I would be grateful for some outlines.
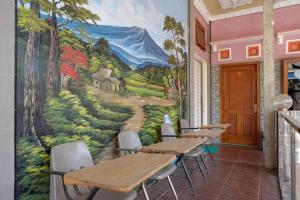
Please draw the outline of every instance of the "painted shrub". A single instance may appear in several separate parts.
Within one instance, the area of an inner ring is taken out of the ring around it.
[[[88,1],[76,0],[72,1],[62,0],[58,1],[42,0],[17,0],[17,92],[16,169],[17,199],[49,199],[49,177],[40,172],[49,169],[49,152],[52,147],[59,144],[72,141],[83,140],[88,146],[96,162],[102,159],[110,159],[116,156],[113,152],[115,145],[114,139],[121,130],[133,130],[138,132],[143,144],[151,144],[159,141],[160,130],[163,114],[168,113],[171,117],[176,128],[180,117],[186,116],[187,104],[187,90],[188,8],[187,1],[181,0],[113,0],[92,0]]]

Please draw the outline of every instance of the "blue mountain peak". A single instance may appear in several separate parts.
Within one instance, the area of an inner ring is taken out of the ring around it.
[[[134,69],[138,68],[143,67],[150,64],[155,65],[161,65],[166,66],[167,64],[168,56],[161,47],[157,45],[150,35],[147,30],[137,26],[127,27],[121,27],[105,25],[100,25],[90,24],[84,26],[92,39],[96,41],[98,38],[104,37],[109,42],[112,52],[118,56],[125,63]],[[84,25],[80,22],[73,22],[66,25],[66,27],[77,34],[79,34],[75,31],[78,26]],[[59,21],[64,21],[64,19],[60,18]]]

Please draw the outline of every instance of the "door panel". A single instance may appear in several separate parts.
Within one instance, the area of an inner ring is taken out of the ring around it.
[[[240,144],[244,145],[248,145],[257,146],[257,132],[258,113],[257,109],[258,99],[258,87],[257,65],[255,64],[253,65],[225,66],[221,66],[221,115],[222,123],[228,123],[232,124],[232,125],[223,136],[222,139],[224,143]]]
[[[191,102],[192,106],[191,113],[191,124],[193,127],[197,127],[202,125],[202,92],[203,94],[202,87],[202,68],[203,66],[201,62],[198,62],[195,58],[193,68],[190,68],[194,71],[192,71],[191,84],[193,85],[191,93]]]

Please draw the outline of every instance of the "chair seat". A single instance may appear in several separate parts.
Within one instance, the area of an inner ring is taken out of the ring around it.
[[[215,137],[213,138],[208,138],[206,142],[206,144],[219,144],[220,142],[220,137]]]
[[[127,192],[116,192],[108,190],[104,190],[100,189],[96,194],[93,199],[94,200],[133,200],[137,198],[137,194],[136,191],[132,191],[125,193]],[[88,194],[88,193],[80,197],[76,198],[76,200],[84,200]]]
[[[204,153],[204,151],[202,147],[198,147],[194,149],[187,153],[184,157],[194,157],[199,156],[199,155]]]
[[[161,180],[172,174],[176,169],[176,165],[172,164],[170,164],[164,168],[152,176],[151,179],[160,180]]]

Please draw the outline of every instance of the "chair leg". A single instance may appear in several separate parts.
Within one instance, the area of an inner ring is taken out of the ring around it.
[[[195,192],[194,187],[191,179],[186,168],[185,164],[183,159],[182,158],[181,163],[182,165],[186,176],[190,185],[190,186],[192,190],[194,194]]]
[[[149,198],[148,194],[146,190],[145,184],[143,182],[142,186],[145,198],[147,199],[145,200],[149,200]]]
[[[199,169],[204,179],[205,183],[207,183],[206,177],[205,176],[201,168],[200,163],[197,157],[194,157],[198,166]]]
[[[205,146],[208,152],[210,157],[211,157],[211,158],[213,162],[215,168],[216,166],[215,161],[206,143]]]
[[[208,174],[208,170],[205,163],[204,159],[202,155],[200,155],[200,157],[201,159],[207,174]]]
[[[173,193],[176,200],[178,200],[178,198],[175,190],[171,180],[169,175],[167,178]]]
[[[86,200],[92,200],[96,194],[98,192],[99,188],[92,188],[89,193],[85,199]]]

